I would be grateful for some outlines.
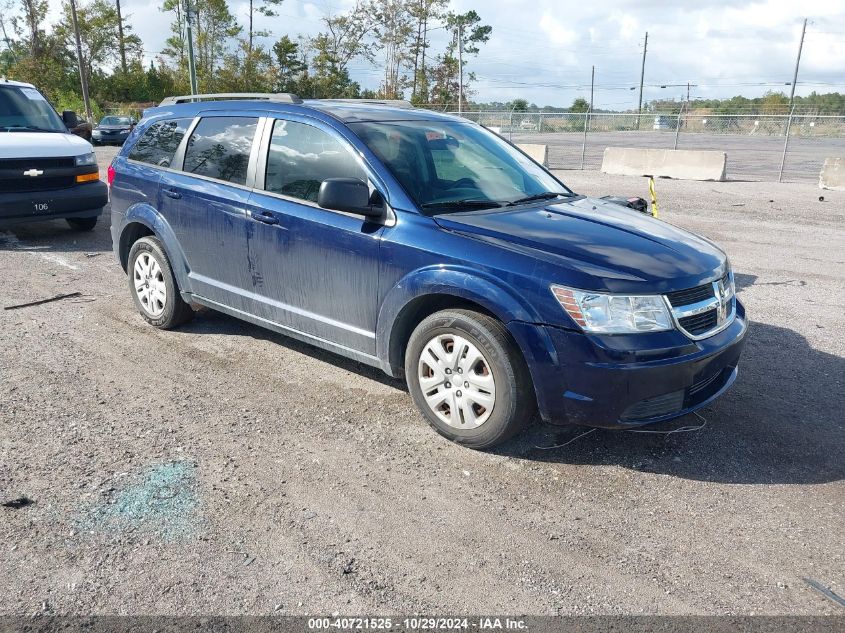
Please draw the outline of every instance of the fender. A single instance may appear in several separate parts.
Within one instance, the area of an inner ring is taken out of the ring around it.
[[[479,304],[504,323],[516,320],[531,323],[539,322],[538,315],[519,294],[516,290],[501,280],[476,269],[453,265],[436,265],[415,270],[402,277],[385,295],[378,315],[376,333],[376,352],[384,367],[390,367],[390,373],[395,375],[401,364],[397,359],[401,358],[401,350],[392,349],[392,341],[398,324],[401,328],[403,313],[417,299],[430,295],[451,296]]]
[[[177,280],[178,286],[182,293],[191,293],[191,286],[189,276],[190,269],[183,251],[170,225],[156,209],[147,203],[138,203],[130,206],[123,219],[120,234],[121,242],[128,225],[132,223],[139,223],[152,230],[163,246]]]

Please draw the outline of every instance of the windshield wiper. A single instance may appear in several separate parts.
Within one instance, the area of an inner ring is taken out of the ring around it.
[[[513,206],[534,201],[545,200],[560,197],[569,197],[571,194],[564,192],[543,192],[540,193],[524,197],[507,203],[507,206]]]
[[[420,206],[425,209],[443,209],[468,208],[477,209],[502,207],[501,203],[492,200],[470,199],[463,199],[459,200],[437,201],[425,203]]]

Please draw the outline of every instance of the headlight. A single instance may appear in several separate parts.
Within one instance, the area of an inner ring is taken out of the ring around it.
[[[97,166],[97,160],[96,156],[93,152],[89,152],[91,153],[80,155],[75,157],[75,166]]]
[[[552,285],[550,289],[562,307],[569,315],[584,331],[596,333],[634,333],[664,331],[673,329],[672,319],[663,297],[658,295],[632,296],[592,292]]]

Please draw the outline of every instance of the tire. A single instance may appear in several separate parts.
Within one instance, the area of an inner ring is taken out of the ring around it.
[[[486,315],[463,309],[453,309],[435,313],[422,321],[413,332],[406,348],[405,371],[408,387],[415,403],[431,426],[439,433],[454,442],[473,449],[487,449],[506,441],[526,427],[536,411],[536,400],[529,372],[519,349],[504,326],[498,321]]]
[[[130,291],[136,306],[144,319],[150,324],[161,329],[171,329],[189,321],[194,315],[192,308],[182,299],[167,256],[159,240],[151,236],[145,236],[136,241],[130,249],[127,268]]]
[[[96,215],[95,217],[81,218],[67,218],[66,220],[71,229],[78,231],[90,231],[94,229],[99,219]]]

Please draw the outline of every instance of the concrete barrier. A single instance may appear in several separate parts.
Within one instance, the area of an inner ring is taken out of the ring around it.
[[[839,157],[827,157],[825,161],[820,173],[819,182],[819,187],[823,189],[840,190],[845,190],[845,158]]]
[[[516,146],[534,160],[542,165],[547,166],[548,164],[548,146],[543,144],[516,144]]]
[[[604,151],[601,171],[608,174],[642,176],[647,175],[680,179],[722,181],[726,180],[726,153],[713,151],[649,149],[608,147]]]

